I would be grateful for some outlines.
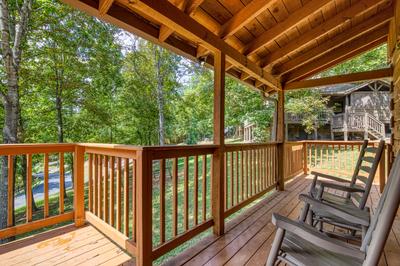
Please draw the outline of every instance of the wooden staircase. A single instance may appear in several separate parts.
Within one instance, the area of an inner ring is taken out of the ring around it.
[[[374,139],[380,139],[385,138],[385,125],[381,121],[371,114],[367,112],[346,112],[348,113],[337,114],[332,116],[332,132],[364,132],[364,137]]]

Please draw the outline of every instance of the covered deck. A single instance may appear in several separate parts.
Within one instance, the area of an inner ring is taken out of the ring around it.
[[[238,1],[196,0],[63,0],[69,5],[104,20],[193,60],[203,62],[214,70],[213,143],[208,145],[145,147],[127,145],[74,143],[64,144],[25,144],[1,145],[0,155],[7,159],[8,196],[7,227],[0,230],[0,239],[9,238],[65,222],[73,222],[76,228],[69,226],[51,232],[33,235],[27,239],[0,246],[0,264],[67,264],[126,264],[149,265],[208,230],[212,231],[210,235],[165,263],[169,264],[208,265],[260,265],[265,263],[275,229],[271,222],[271,214],[275,211],[295,219],[301,209],[298,194],[306,191],[311,179],[307,178],[308,170],[317,169],[333,172],[351,173],[362,142],[285,142],[284,125],[284,111],[285,91],[295,89],[384,78],[393,78],[391,109],[393,113],[392,126],[394,132],[391,143],[386,145],[377,176],[379,188],[375,187],[369,202],[374,207],[385,184],[394,154],[400,147],[399,127],[400,92],[400,49],[400,2],[388,0],[320,0],[300,1],[268,0]],[[245,144],[225,144],[225,136],[225,73],[259,91],[263,97],[273,97],[276,104],[276,116],[272,141],[267,143]],[[39,211],[33,209],[31,189],[27,189],[25,215],[17,221],[13,220],[13,192],[14,160],[18,155],[27,159],[26,187],[32,188],[32,172],[36,163],[43,167],[44,199]],[[308,79],[316,74],[386,42],[390,67],[365,72],[313,79]],[[396,220],[381,261],[383,265],[396,265],[400,259],[400,235],[399,220]],[[58,161],[60,186],[57,205],[52,204],[48,190],[49,160]],[[65,154],[73,158],[73,207],[65,208]],[[253,206],[237,216],[239,210],[262,199]],[[288,181],[302,172],[304,176]]]
[[[219,237],[212,235],[207,236],[198,243],[169,259],[162,265],[265,265],[266,260],[274,237],[275,227],[271,222],[271,214],[275,212],[293,219],[297,218],[303,205],[298,200],[299,193],[306,193],[311,182],[312,176],[302,174],[288,182],[284,192],[274,192],[260,200],[228,222],[226,226],[226,233]],[[0,251],[0,261],[6,265],[56,265],[135,265],[135,259],[99,231],[90,225],[79,228],[70,225],[65,227],[57,229],[44,233],[3,246]],[[381,259],[380,265],[396,266],[400,260],[400,217],[396,217],[394,224]],[[379,187],[374,185],[367,205],[375,207],[379,199]]]

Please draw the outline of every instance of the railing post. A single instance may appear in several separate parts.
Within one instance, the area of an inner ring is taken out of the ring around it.
[[[307,142],[303,142],[303,170],[304,174],[308,174],[308,170],[307,163],[308,165],[307,158]]]
[[[136,191],[137,191],[136,195],[137,213],[136,211],[137,223],[136,231],[137,239],[137,253],[136,264],[140,266],[152,265],[152,161],[148,150],[143,149],[137,152],[137,161]]]
[[[277,122],[277,130],[278,152],[278,158],[277,167],[278,173],[277,178],[278,176],[277,184],[278,182],[278,187],[277,187],[279,191],[283,191],[284,189],[285,170],[284,165],[285,156],[284,155],[284,144],[285,140],[284,129],[284,91],[283,90],[279,91],[278,90]]]
[[[386,181],[386,152],[388,149],[387,145],[385,144],[381,157],[379,165],[379,184],[380,192],[382,193],[384,189]]]
[[[74,218],[75,226],[79,227],[85,224],[85,217],[84,194],[84,156],[85,148],[79,145],[75,145],[74,160]]]
[[[224,234],[224,192],[224,147],[224,123],[225,101],[225,54],[217,50],[214,55],[214,144],[218,145],[213,157],[212,194],[212,213],[214,224],[213,231],[215,235],[220,235]]]

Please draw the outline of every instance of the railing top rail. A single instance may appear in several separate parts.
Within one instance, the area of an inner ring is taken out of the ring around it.
[[[33,154],[44,153],[69,152],[73,152],[75,148],[75,144],[65,143],[39,143],[35,144],[0,144],[0,156],[9,155]]]

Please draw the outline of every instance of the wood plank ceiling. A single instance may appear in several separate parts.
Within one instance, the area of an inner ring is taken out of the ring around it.
[[[96,16],[192,59],[213,63],[213,51],[222,50],[227,56],[226,70],[228,74],[266,93],[279,90],[286,84],[306,79],[354,56],[387,42],[389,23],[394,14],[393,0],[62,0],[65,2],[92,15]]]

